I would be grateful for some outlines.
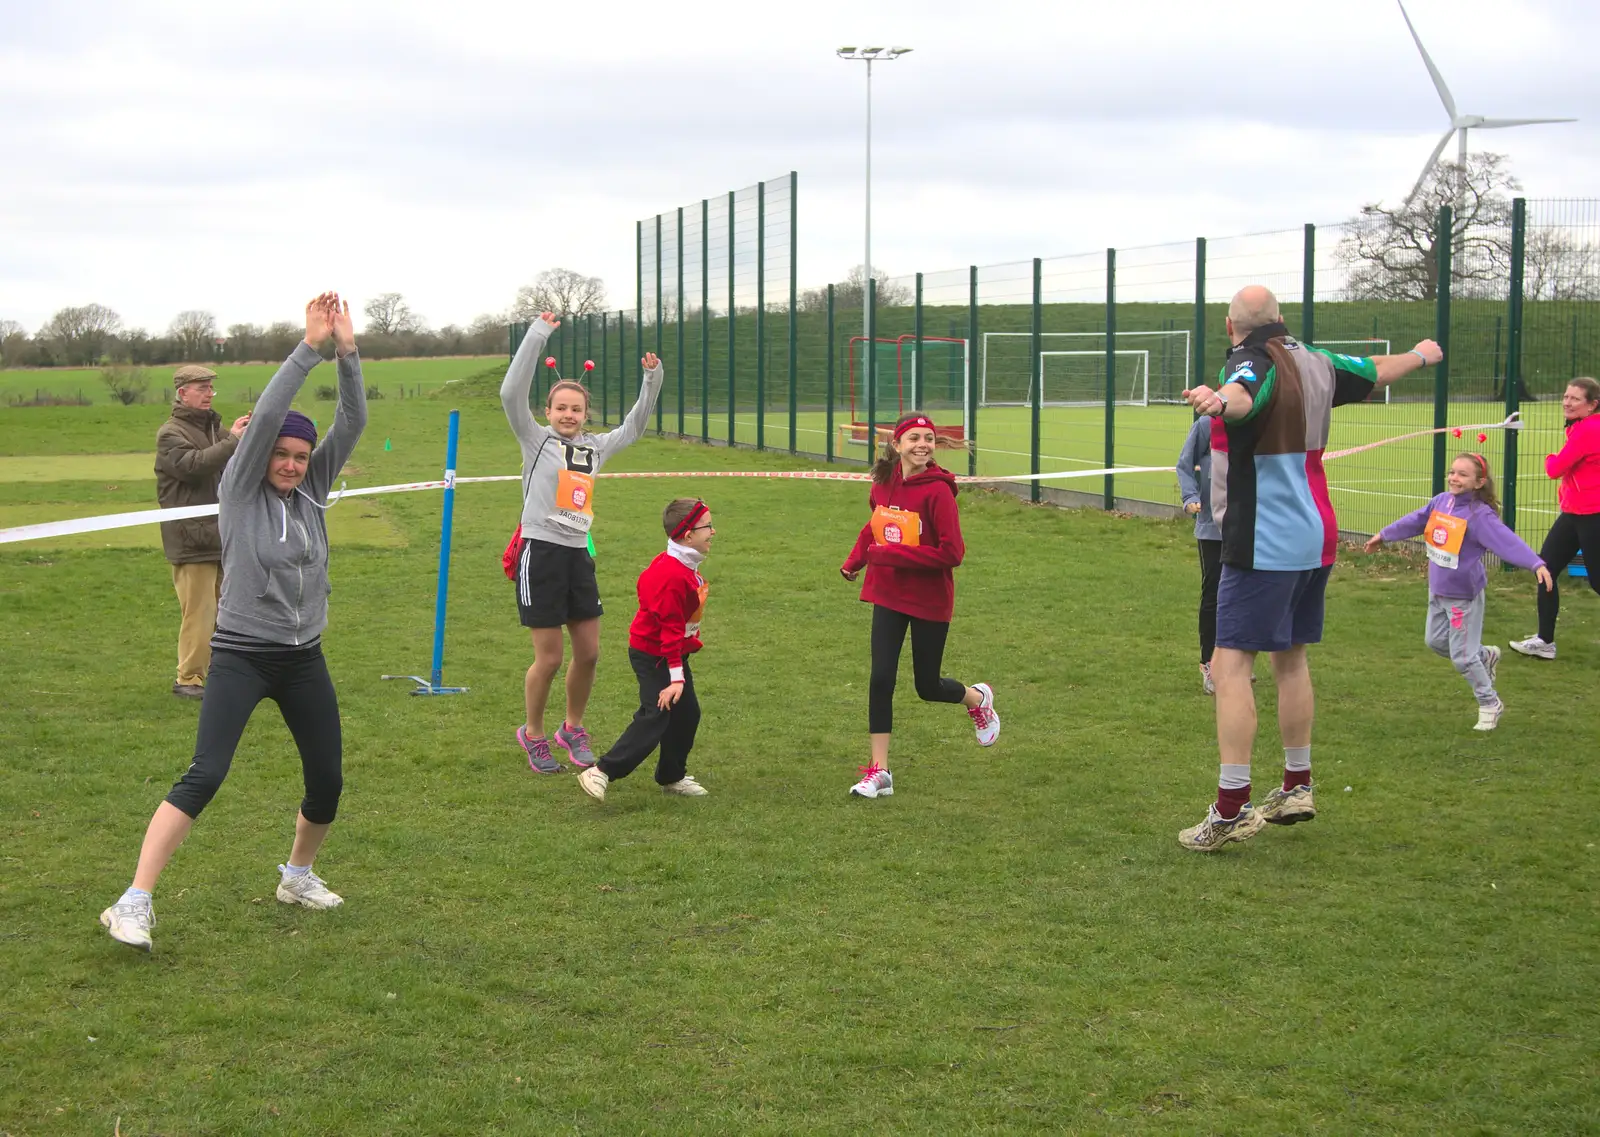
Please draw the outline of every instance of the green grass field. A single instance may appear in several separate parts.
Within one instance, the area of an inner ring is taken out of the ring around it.
[[[365,361],[362,369],[368,385],[381,391],[385,398],[397,399],[424,394],[483,370],[485,366],[504,361],[502,356],[486,357],[452,357]],[[80,394],[95,406],[113,402],[97,368],[47,368],[20,370],[0,370],[0,405],[45,394],[66,397]],[[216,364],[218,402],[247,402],[260,392],[275,371],[278,364]],[[173,365],[158,365],[145,368],[151,381],[147,400],[163,406],[170,401]],[[336,380],[324,377],[321,381],[331,384]]]
[[[440,499],[434,492],[374,498],[371,531],[334,530],[332,621],[325,642],[343,713],[347,793],[318,869],[348,902],[332,914],[286,909],[271,896],[301,790],[293,745],[271,706],[259,709],[224,788],[160,883],[153,956],[112,944],[95,919],[128,882],[147,817],[190,758],[196,708],[169,696],[177,617],[166,564],[150,542],[108,549],[96,534],[50,546],[0,545],[0,609],[13,648],[0,659],[0,847],[7,993],[0,1031],[0,1132],[11,1134],[590,1133],[1340,1132],[1518,1134],[1596,1131],[1599,789],[1593,776],[1600,602],[1569,587],[1555,664],[1508,657],[1499,674],[1509,711],[1499,731],[1480,736],[1466,684],[1422,645],[1424,570],[1406,556],[1345,553],[1332,581],[1326,642],[1316,650],[1318,819],[1206,858],[1179,849],[1175,832],[1199,818],[1216,785],[1212,709],[1194,671],[1195,554],[1187,523],[1030,507],[1004,494],[962,493],[967,539],[946,672],[995,685],[1005,733],[982,751],[958,710],[917,703],[906,673],[897,700],[894,798],[847,800],[864,749],[868,613],[836,571],[866,513],[861,485],[669,478],[601,483],[596,541],[607,614],[591,730],[607,745],[635,708],[625,651],[634,575],[660,546],[659,509],[673,495],[704,492],[717,517],[705,651],[695,662],[706,715],[691,767],[713,796],[669,801],[641,771],[596,805],[567,776],[532,776],[513,741],[529,648],[498,560],[518,513],[514,485],[465,486],[458,492],[446,675],[470,695],[416,700],[378,675],[428,667]],[[57,461],[61,479],[0,484],[0,522],[149,505],[154,479],[101,461],[148,445],[160,407],[0,410],[0,451],[18,478]],[[436,476],[443,459],[443,402],[380,402],[347,476],[352,486]],[[791,459],[645,439],[611,469],[787,469]],[[514,471],[517,450],[494,402],[464,403],[461,475]],[[1533,630],[1531,577],[1493,576],[1486,632],[1498,642]],[[1266,786],[1280,762],[1265,679],[1256,785]]]

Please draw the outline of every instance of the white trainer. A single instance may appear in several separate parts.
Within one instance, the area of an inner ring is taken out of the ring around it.
[[[276,897],[280,902],[299,905],[318,910],[325,910],[339,907],[344,902],[342,897],[328,889],[324,881],[310,870],[303,874],[289,874],[286,865],[279,865],[281,879],[276,891]]]
[[[998,739],[1001,728],[1000,718],[993,709],[994,694],[990,686],[985,683],[973,684],[972,689],[980,693],[983,702],[977,707],[967,708],[967,712],[972,719],[978,743],[985,747],[992,746]]]
[[[1482,660],[1485,666],[1490,686],[1494,687],[1496,683],[1498,665],[1502,655],[1501,648],[1491,645],[1485,645],[1482,650]]]
[[[663,794],[690,797],[707,796],[709,791],[699,784],[693,776],[687,776],[674,783],[661,785]]]
[[[893,796],[892,774],[874,763],[860,769],[863,777],[849,790],[850,795],[872,799],[885,796]]]
[[[102,912],[99,919],[114,940],[148,953],[152,948],[151,930],[155,922],[152,902],[148,900],[120,900]]]
[[[1537,634],[1523,640],[1510,642],[1511,649],[1523,655],[1541,659],[1552,660],[1556,658],[1556,645],[1542,640]]]
[[[1496,703],[1491,706],[1480,706],[1478,720],[1473,729],[1477,731],[1494,731],[1505,708],[1502,700],[1497,699]]]
[[[1199,665],[1202,678],[1202,688],[1204,693],[1208,695],[1215,695],[1215,687],[1209,663],[1203,663]]]
[[[604,801],[609,781],[609,776],[599,769],[598,764],[581,770],[577,780],[580,787],[587,795],[598,801]]]

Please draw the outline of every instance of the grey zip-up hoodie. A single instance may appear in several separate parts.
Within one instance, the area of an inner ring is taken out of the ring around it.
[[[328,581],[328,542],[323,514],[329,491],[367,424],[367,411],[359,357],[354,351],[337,359],[339,399],[333,422],[312,452],[304,481],[285,499],[266,480],[270,457],[293,399],[321,357],[312,347],[301,341],[262,391],[237,450],[222,473],[219,489],[219,522],[222,545],[223,587],[218,610],[218,626],[238,635],[286,645],[305,645],[321,635],[327,623]]]
[[[521,523],[523,537],[572,548],[585,548],[589,530],[563,522],[555,504],[559,472],[565,469],[593,476],[611,456],[642,437],[663,385],[664,368],[660,365],[644,373],[640,394],[619,428],[597,435],[584,430],[569,440],[536,421],[528,403],[531,385],[551,329],[543,320],[534,320],[507,370],[500,392],[503,410],[521,447],[523,505]]]

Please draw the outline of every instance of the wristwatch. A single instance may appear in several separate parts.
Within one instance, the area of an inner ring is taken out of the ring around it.
[[[1219,407],[1214,417],[1222,417],[1225,413],[1227,405],[1227,398],[1218,393],[1217,400],[1218,398]]]

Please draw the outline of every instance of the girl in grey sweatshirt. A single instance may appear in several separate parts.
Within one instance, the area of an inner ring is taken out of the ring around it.
[[[596,762],[582,721],[594,682],[602,607],[587,539],[595,516],[595,477],[607,460],[642,436],[661,390],[665,371],[654,353],[646,353],[641,393],[619,428],[599,435],[586,430],[590,396],[581,384],[565,380],[552,386],[544,404],[549,427],[536,422],[529,405],[530,388],[547,341],[559,323],[548,311],[532,322],[509,367],[501,388],[502,406],[522,453],[522,505],[519,531],[506,555],[507,572],[516,583],[520,624],[530,629],[535,660],[525,675],[525,721],[514,733],[535,773],[558,773],[563,767],[551,754],[552,740],[580,770]],[[566,676],[566,718],[550,739],[545,736],[545,717],[550,688],[562,661],[564,626],[571,640],[573,657]]]
[[[305,791],[287,864],[280,865],[279,901],[319,909],[337,908],[343,901],[310,868],[335,816],[342,787],[342,738],[337,699],[319,642],[327,622],[328,544],[323,515],[328,493],[367,423],[364,387],[348,304],[327,292],[306,306],[306,337],[275,374],[256,403],[250,423],[221,478],[219,516],[224,584],[192,762],[148,824],[132,886],[99,918],[114,939],[142,950],[151,950],[152,893],[160,873],[223,782],[253,710],[264,699],[275,700],[301,754]],[[338,352],[339,400],[333,423],[319,443],[313,422],[289,406],[310,372],[322,359],[315,347],[332,335]]]

